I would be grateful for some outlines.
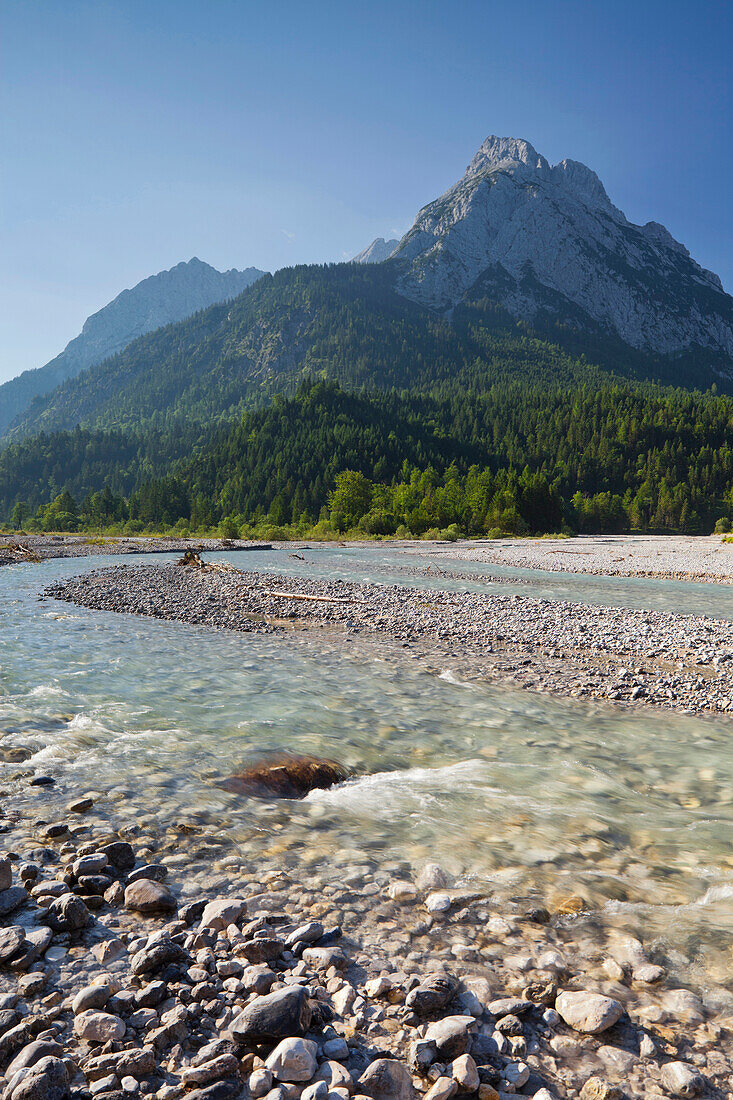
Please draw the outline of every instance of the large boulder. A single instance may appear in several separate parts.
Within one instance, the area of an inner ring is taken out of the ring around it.
[[[258,997],[247,1005],[244,1009],[231,1023],[229,1030],[236,1041],[244,1043],[257,1043],[303,1035],[310,1025],[311,1011],[306,992],[303,988],[298,986],[286,988],[267,995]]]
[[[79,1013],[74,1020],[74,1032],[81,1038],[92,1043],[104,1044],[121,1040],[125,1036],[126,1028],[124,1021],[117,1016],[106,1012],[88,1009]]]
[[[309,756],[288,756],[284,755],[260,762],[230,777],[219,784],[224,789],[251,797],[299,799],[315,789],[327,789],[348,778],[350,773],[344,766],[332,761],[319,759]]]

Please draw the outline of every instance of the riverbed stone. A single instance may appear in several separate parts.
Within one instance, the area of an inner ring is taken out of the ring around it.
[[[74,1033],[88,1042],[103,1043],[118,1041],[124,1037],[126,1030],[124,1022],[118,1016],[106,1012],[89,1009],[81,1011],[74,1019]]]
[[[4,1100],[65,1100],[69,1095],[69,1087],[68,1072],[65,1064],[60,1058],[48,1056],[41,1059],[31,1066],[17,1071],[9,1081]]]
[[[10,926],[0,930],[0,962],[4,962],[18,953],[25,939],[25,931],[23,927],[19,926]]]
[[[177,900],[171,890],[163,884],[153,880],[142,878],[132,883],[125,888],[124,902],[126,908],[142,913],[169,912],[175,910],[177,906]]]
[[[264,996],[260,996],[248,1004],[240,1014],[230,1023],[229,1030],[235,1039],[242,1042],[264,1042],[270,1040],[302,1036],[309,1027],[311,1019],[311,1011],[306,992],[302,987],[289,987]]]
[[[3,892],[9,889],[12,885],[12,864],[10,860],[6,858],[0,858],[0,892]]]
[[[661,1072],[662,1084],[673,1096],[688,1097],[693,1097],[701,1094],[705,1088],[705,1081],[694,1067],[682,1061],[673,1061],[664,1065]]]
[[[290,1037],[284,1039],[275,1047],[266,1060],[266,1065],[276,1080],[283,1082],[306,1082],[311,1080],[317,1069],[317,1056],[318,1048],[315,1042],[299,1037]]]
[[[586,991],[564,991],[557,996],[555,1007],[567,1025],[575,1030],[590,1034],[597,1034],[616,1024],[624,1012],[623,1005],[618,1001],[600,994]]]
[[[118,840],[106,845],[101,849],[108,859],[110,864],[121,871],[129,871],[134,868],[136,861],[135,853],[131,845],[127,841]]]
[[[222,931],[232,924],[236,925],[247,912],[247,904],[245,900],[240,898],[227,899],[221,898],[209,902],[205,907],[201,916],[200,923],[201,928],[209,928],[215,931]]]
[[[23,887],[17,886],[10,886],[0,892],[0,918],[8,915],[16,910],[29,900],[29,896],[27,892]]]
[[[82,988],[75,996],[72,1001],[72,1010],[75,1015],[89,1009],[102,1009],[119,987],[107,982],[99,982]]]
[[[453,1060],[468,1052],[471,1041],[470,1029],[475,1022],[472,1016],[450,1016],[429,1025],[426,1030],[424,1036],[425,1041],[434,1045],[439,1059],[444,1060]]]
[[[410,1074],[405,1065],[397,1060],[385,1058],[380,1058],[372,1062],[362,1074],[358,1081],[359,1093],[370,1097],[374,1100],[416,1100],[416,1094]]]
[[[443,1009],[457,993],[458,987],[458,981],[450,975],[441,973],[435,973],[427,976],[413,989],[408,994],[405,1001],[406,1006],[420,1016],[428,1016]]]
[[[464,1054],[455,1059],[448,1068],[449,1076],[455,1080],[460,1091],[471,1093],[476,1091],[480,1083],[479,1073],[474,1059],[468,1054]]]
[[[236,1077],[239,1072],[239,1061],[231,1054],[223,1054],[200,1065],[185,1069],[181,1075],[181,1081],[184,1086],[203,1086],[227,1077]]]
[[[84,902],[73,893],[69,892],[53,900],[46,911],[46,921],[55,932],[76,932],[84,929],[91,923],[92,917]]]

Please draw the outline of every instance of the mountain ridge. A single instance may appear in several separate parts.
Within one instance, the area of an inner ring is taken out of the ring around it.
[[[0,436],[34,398],[55,389],[58,385],[124,349],[135,339],[167,324],[182,320],[208,306],[237,296],[265,273],[253,267],[240,271],[233,268],[222,273],[195,257],[150,276],[120,293],[106,305],[86,318],[80,334],[69,342],[61,353],[42,367],[25,372],[0,386]]]

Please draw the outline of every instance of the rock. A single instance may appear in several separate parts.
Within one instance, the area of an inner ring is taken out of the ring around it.
[[[341,1037],[336,1038],[328,1041],[323,1044],[323,1053],[327,1059],[332,1059],[338,1061],[342,1061],[348,1059],[349,1055],[349,1049],[347,1041]]]
[[[109,962],[117,960],[127,954],[127,949],[124,943],[120,939],[116,938],[104,940],[92,946],[91,952],[98,962],[103,964]]]
[[[377,1100],[416,1100],[416,1094],[409,1071],[402,1063],[392,1059],[380,1058],[370,1064],[359,1079],[359,1093]]]
[[[272,1073],[265,1067],[254,1070],[250,1075],[247,1083],[250,1096],[256,1099],[266,1096],[272,1087],[273,1081]],[[329,1088],[322,1082],[323,1087],[323,1095],[317,1100],[324,1100]],[[305,1090],[301,1097],[305,1096]],[[311,1088],[316,1088],[316,1086],[311,1086]]]
[[[633,980],[639,982],[647,984],[652,984],[658,982],[664,977],[665,971],[661,966],[653,964],[647,963],[635,968],[632,973]]]
[[[307,756],[280,756],[272,760],[259,763],[218,784],[228,791],[252,797],[298,799],[302,798],[314,789],[327,789],[349,777],[349,771],[338,763]]]
[[[490,1014],[498,1018],[504,1017],[509,1015],[520,1016],[527,1012],[533,1007],[533,1003],[529,1000],[513,998],[501,998],[489,1002],[487,1007]]]
[[[620,1088],[596,1076],[591,1076],[584,1084],[580,1094],[580,1100],[621,1100],[622,1096],[622,1092]]]
[[[72,813],[83,814],[92,809],[94,802],[91,797],[84,797],[67,805],[67,811]]]
[[[72,893],[66,893],[52,901],[46,912],[45,919],[49,926],[56,932],[72,932],[79,931],[87,927],[92,919],[88,909],[82,900]]]
[[[202,913],[200,923],[202,928],[209,928],[215,931],[222,931],[232,924],[236,925],[247,912],[247,902],[243,899],[218,899],[208,903]]]
[[[170,889],[164,885],[155,881],[142,878],[127,886],[125,890],[124,901],[126,908],[143,913],[167,912],[175,910],[177,906],[176,898]]]
[[[246,942],[237,944],[235,950],[236,957],[243,957],[251,964],[260,964],[278,958],[285,948],[284,942],[274,937],[264,936]]]
[[[266,1066],[276,1080],[284,1082],[306,1082],[311,1080],[317,1069],[317,1056],[318,1048],[316,1043],[299,1037],[290,1037],[282,1040],[274,1049],[266,1060]]]
[[[172,939],[162,938],[151,947],[145,947],[130,958],[130,969],[137,978],[147,974],[154,974],[173,963],[180,963],[188,958],[184,949],[180,944],[174,944]]]
[[[100,852],[81,857],[73,862],[71,866],[72,874],[78,878],[84,876],[97,875],[109,868],[109,861],[106,854]]]
[[[306,1087],[301,1094],[300,1100],[325,1100],[329,1093],[329,1089],[327,1083],[324,1080],[316,1081]],[[250,1076],[250,1091],[253,1096],[261,1095],[253,1092],[251,1083],[252,1079],[255,1075]]]
[[[65,822],[57,822],[51,824],[46,827],[45,834],[49,839],[54,839],[66,836],[69,832],[69,825]]]
[[[2,858],[0,861],[0,893],[10,889],[12,885],[12,864],[10,860],[6,858]]]
[[[26,974],[18,979],[18,993],[23,997],[27,998],[39,995],[45,989],[48,979],[48,974],[43,971]]]
[[[416,885],[420,890],[428,892],[441,890],[446,888],[449,884],[448,876],[445,872],[438,864],[432,863],[427,863],[420,871],[417,877]]]
[[[446,893],[439,892],[429,894],[425,901],[425,906],[429,913],[434,914],[440,914],[448,912],[452,904],[450,896]]]
[[[445,1076],[440,1076],[433,1084],[425,1095],[424,1100],[448,1100],[458,1092],[458,1084],[453,1078]]]
[[[703,1021],[705,1016],[704,1010],[701,1000],[689,990],[683,989],[666,991],[662,998],[662,1005],[666,1012],[674,1019],[686,1023],[695,1023]]]
[[[122,841],[115,841],[102,848],[102,852],[106,855],[109,862],[111,864],[120,871],[129,871],[133,869],[135,865],[136,859],[134,851],[129,843]]]
[[[421,983],[408,993],[405,1002],[406,1006],[420,1016],[428,1016],[443,1009],[455,995],[458,989],[458,982],[451,975],[439,973],[427,976]]]
[[[674,1096],[693,1097],[702,1093],[705,1087],[704,1079],[693,1067],[681,1061],[666,1063],[662,1068],[661,1077],[663,1086]]]
[[[44,1057],[31,1066],[17,1071],[9,1082],[5,1096],[6,1100],[65,1100],[69,1095],[69,1085],[67,1069],[63,1061],[56,1057]]]
[[[455,1081],[460,1091],[472,1093],[478,1089],[480,1081],[477,1067],[473,1058],[469,1054],[464,1054],[455,1059],[448,1068],[449,1074]]]
[[[154,1073],[156,1064],[153,1050],[149,1048],[127,1050],[117,1053],[110,1053],[97,1056],[86,1060],[84,1064],[84,1073],[88,1080],[95,1080],[104,1077],[110,1073],[114,1073],[119,1077],[127,1075],[137,1078],[148,1076]]]
[[[241,1093],[242,1081],[229,1078],[215,1082],[200,1089],[197,1089],[186,1094],[186,1100],[227,1100],[231,1097],[237,1096]],[[156,1100],[163,1100],[162,1089],[156,1093]],[[179,1090],[176,1090],[167,1100],[179,1095]],[[285,1100],[284,1096],[279,1100]]]
[[[327,970],[331,967],[345,971],[348,967],[348,959],[339,948],[331,947],[308,947],[303,952],[302,957],[303,961],[316,970]]]
[[[82,988],[75,996],[72,1001],[72,1010],[75,1016],[88,1009],[102,1009],[119,987],[107,982],[101,982]]]
[[[4,962],[10,959],[18,953],[25,939],[25,929],[19,926],[10,926],[5,928],[0,929],[0,962]]]
[[[424,1035],[425,1041],[434,1045],[438,1056],[440,1060],[452,1060],[468,1052],[470,1044],[470,1028],[475,1022],[472,1017],[460,1016],[449,1016],[428,1026]]]
[[[130,884],[144,878],[152,881],[163,882],[168,876],[168,868],[162,864],[143,865],[128,874],[128,884]]]
[[[301,987],[288,987],[267,995],[258,997],[247,1005],[241,1013],[231,1022],[229,1029],[235,1040],[250,1043],[256,1043],[303,1035],[310,1025],[311,1011],[305,990]]]
[[[286,937],[285,944],[287,947],[291,947],[298,943],[309,944],[313,943],[322,937],[324,933],[324,925],[319,921],[312,921],[307,923],[299,925]]]
[[[529,1068],[524,1062],[516,1061],[510,1062],[502,1069],[502,1074],[504,1081],[514,1089],[521,1088],[529,1080],[530,1072]]]
[[[239,1061],[231,1054],[224,1054],[200,1065],[185,1069],[181,1075],[181,1081],[184,1086],[196,1085],[203,1086],[230,1076],[236,1078],[239,1073]]]
[[[600,1033],[615,1024],[623,1014],[624,1010],[620,1002],[600,994],[584,991],[564,991],[558,995],[555,1006],[565,1023],[576,1031],[592,1034]]]
[[[125,1023],[118,1017],[106,1012],[91,1010],[84,1010],[74,1018],[74,1033],[86,1041],[100,1044],[122,1040],[126,1031]]]
[[[50,1057],[63,1058],[63,1049],[61,1045],[49,1040],[36,1040],[22,1048],[10,1063],[5,1071],[6,1080],[10,1080],[17,1071],[34,1065],[43,1058]]]
[[[11,887],[5,889],[0,892],[0,917],[4,917],[13,912],[30,899],[27,891],[21,886]]]
[[[320,1081],[325,1082],[330,1093],[337,1089],[345,1089],[349,1094],[353,1094],[354,1090],[354,1084],[352,1076],[346,1068],[338,1062],[333,1060],[327,1060],[320,1065],[313,1081],[316,1083]]]
[[[260,995],[269,993],[272,985],[276,979],[275,974],[267,965],[259,965],[246,967],[243,971],[240,979],[244,987],[246,992],[255,992]]]

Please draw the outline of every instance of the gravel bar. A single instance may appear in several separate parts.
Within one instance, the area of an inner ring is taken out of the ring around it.
[[[402,649],[409,656],[471,676],[494,678],[533,690],[672,709],[678,712],[724,714],[733,710],[733,624],[704,617],[564,603],[516,595],[507,596],[449,592],[367,583],[315,580],[241,571],[226,565],[209,565],[203,569],[165,564],[103,568],[47,588],[44,595],[92,609],[129,613],[232,630],[276,633],[303,627],[317,628]]]

